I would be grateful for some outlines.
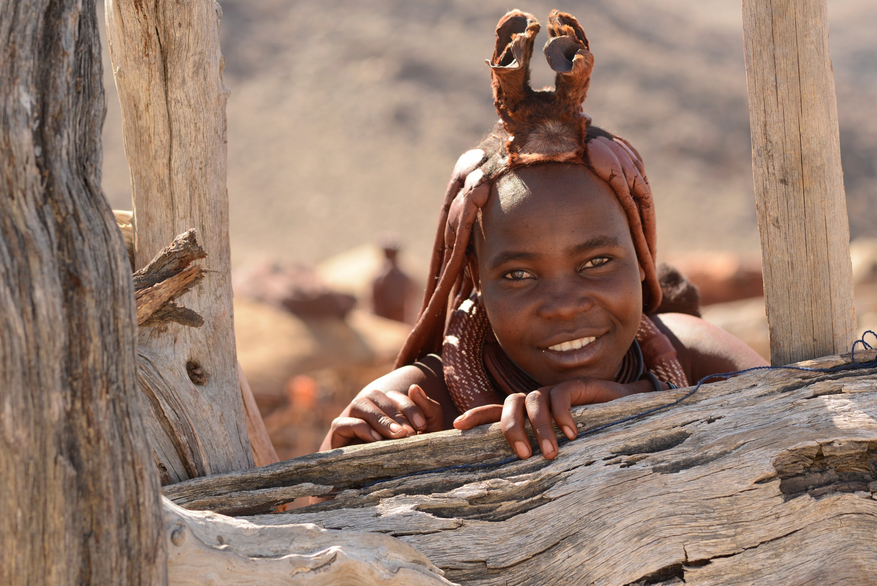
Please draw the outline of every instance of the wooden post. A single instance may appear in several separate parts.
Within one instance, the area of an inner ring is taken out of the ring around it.
[[[106,0],[108,40],[120,102],[126,154],[131,172],[135,217],[135,265],[139,270],[178,234],[195,227],[206,254],[206,279],[181,301],[205,319],[200,329],[174,324],[142,328],[139,337],[140,383],[147,400],[147,428],[164,484],[194,477],[251,467],[253,462],[237,370],[233,321],[226,181],[226,103],[228,92],[222,83],[223,61],[219,46],[220,6],[212,0],[181,2]]]
[[[839,135],[833,73],[829,55],[826,0],[743,0],[743,28],[752,140],[754,184],[763,261],[765,300],[770,331],[772,364],[779,365],[850,350],[855,330],[848,222],[840,156]]]
[[[60,585],[79,584],[158,585],[166,582],[166,554],[158,479],[146,439],[136,384],[136,327],[132,279],[124,245],[108,203],[101,190],[101,131],[105,110],[95,0],[20,0],[0,3],[0,109],[3,113],[0,128],[0,585]]]

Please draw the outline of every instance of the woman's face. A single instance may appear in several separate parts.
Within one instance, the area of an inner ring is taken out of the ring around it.
[[[642,314],[642,281],[644,276],[637,259],[625,213],[610,187],[583,165],[549,163],[516,170],[499,178],[482,212],[480,225],[475,226],[476,273],[486,310],[499,344],[514,362],[544,386],[583,376],[612,380],[636,334]]]

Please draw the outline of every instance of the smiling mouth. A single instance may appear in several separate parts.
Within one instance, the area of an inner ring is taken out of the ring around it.
[[[577,339],[568,341],[548,347],[547,349],[557,352],[565,352],[573,350],[577,350],[587,345],[596,340],[596,337],[584,337]]]

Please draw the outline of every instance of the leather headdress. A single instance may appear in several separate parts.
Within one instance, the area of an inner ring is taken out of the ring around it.
[[[566,162],[581,162],[585,152],[585,139],[589,119],[582,111],[582,105],[586,97],[594,62],[585,33],[574,17],[554,10],[549,17],[549,39],[543,50],[549,65],[556,72],[555,89],[535,91],[529,86],[530,71],[529,66],[540,25],[532,15],[515,10],[505,15],[498,24],[493,58],[487,61],[491,69],[492,84],[496,108],[510,137],[506,144],[509,167],[547,161]]]

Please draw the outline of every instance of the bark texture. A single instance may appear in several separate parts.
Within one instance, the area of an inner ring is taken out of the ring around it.
[[[204,322],[202,317],[190,309],[177,305],[176,300],[203,280],[205,272],[201,266],[192,264],[195,260],[203,258],[207,255],[198,243],[195,229],[177,236],[170,245],[162,249],[149,264],[133,274],[138,326],[148,326],[171,322],[194,327],[201,327]]]
[[[314,523],[324,528],[377,532],[393,536],[411,545],[445,571],[446,579],[465,584],[790,584],[872,584],[877,547],[877,368],[826,373],[781,370],[755,372],[706,386],[677,406],[589,434],[563,445],[556,460],[514,458],[496,426],[461,433],[453,431],[326,452],[243,473],[194,480],[164,488],[165,495],[184,506],[251,509],[298,495],[340,489],[334,501],[286,513],[254,517],[249,520],[261,524]],[[633,396],[606,404],[582,408],[576,415],[580,430],[587,431],[671,403],[687,390]],[[833,366],[842,361],[833,356],[803,366]],[[874,359],[874,352],[856,357]]]
[[[310,525],[275,524],[271,525],[209,513],[187,511],[164,499],[165,530],[169,554],[168,563],[169,583],[175,586],[270,584],[276,586],[334,586],[340,584],[363,586],[439,586],[452,583],[442,578],[442,572],[424,556],[409,546],[394,538],[374,533],[329,531]]]
[[[743,0],[743,27],[752,143],[754,183],[763,262],[765,300],[770,332],[772,364],[785,364],[845,351],[853,341],[856,327],[849,245],[849,229],[841,164],[835,85],[829,52],[826,0]]]
[[[0,584],[161,584],[166,582],[166,554],[162,532],[159,485],[147,445],[136,384],[135,317],[133,289],[124,244],[100,185],[101,155],[100,131],[105,111],[96,11],[93,0],[22,0],[0,4],[0,315]]]
[[[106,0],[108,40],[121,107],[125,148],[131,174],[136,225],[134,258],[136,268],[142,268],[178,234],[195,227],[206,254],[204,282],[183,297],[182,303],[205,320],[199,329],[173,323],[141,328],[139,335],[140,385],[150,407],[145,418],[163,485],[192,477],[250,468],[253,464],[236,366],[228,230],[228,203],[226,187],[226,129],[225,108],[228,92],[222,84],[223,62],[219,47],[220,6],[211,0],[189,2]]]

